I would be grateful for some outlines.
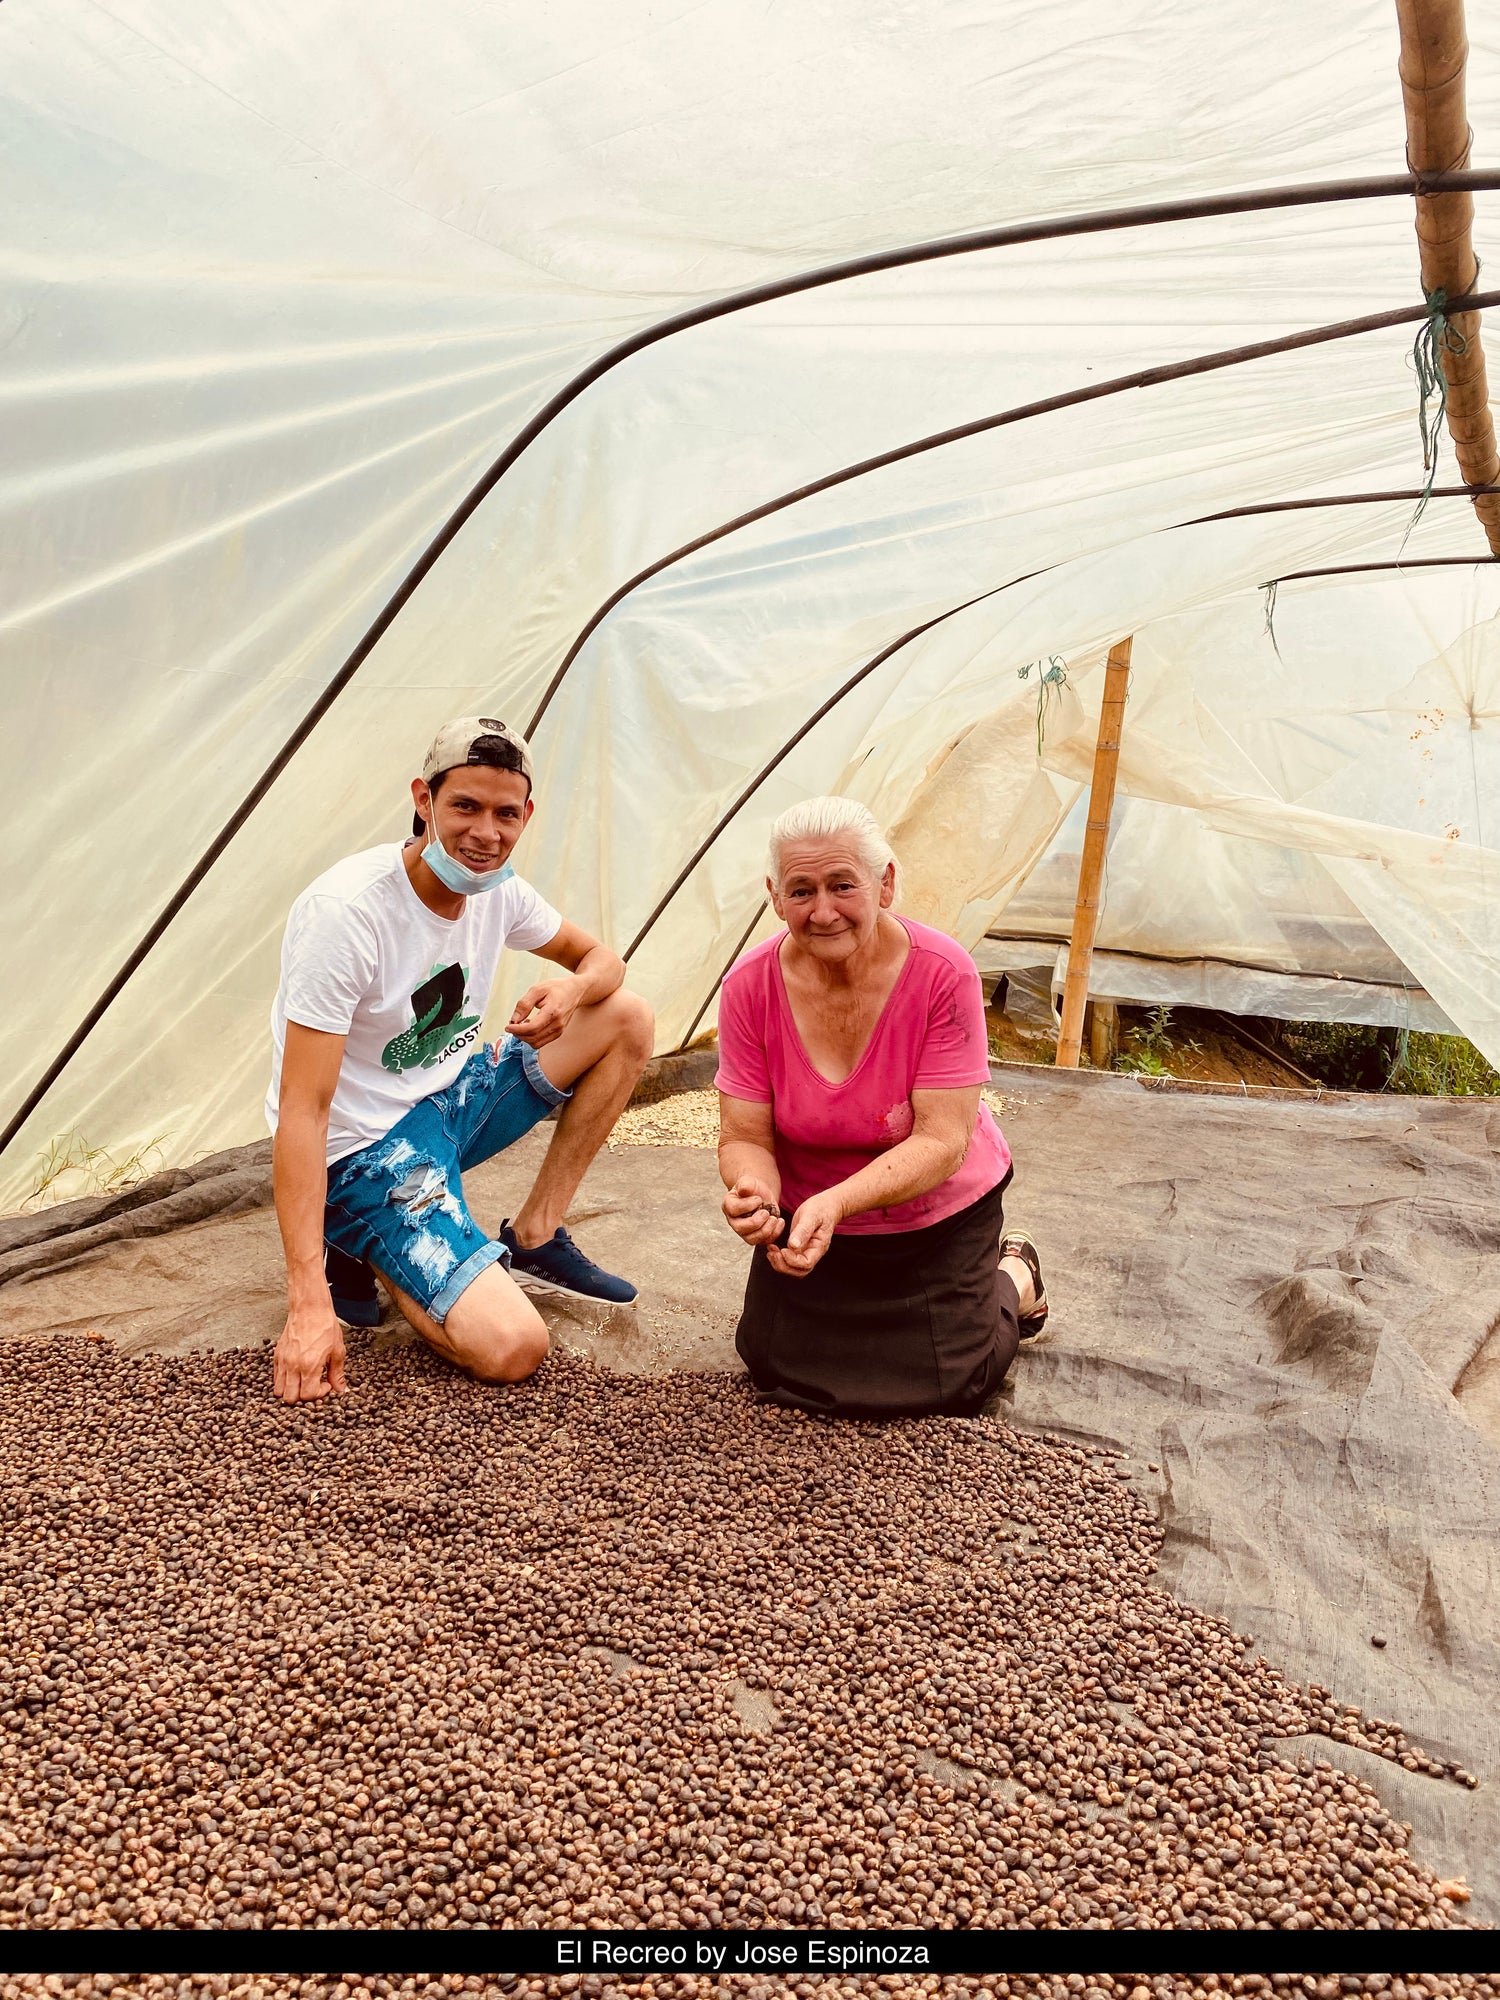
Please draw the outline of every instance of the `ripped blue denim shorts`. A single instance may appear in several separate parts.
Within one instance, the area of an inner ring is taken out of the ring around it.
[[[441,1323],[460,1295],[489,1264],[509,1260],[509,1252],[476,1224],[464,1199],[461,1174],[509,1147],[572,1095],[549,1082],[534,1050],[509,1035],[496,1049],[482,1044],[451,1083],[411,1108],[385,1136],[330,1166],[324,1238],[339,1250],[371,1263]]]

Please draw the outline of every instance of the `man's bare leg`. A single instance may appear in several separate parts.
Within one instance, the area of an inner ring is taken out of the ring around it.
[[[622,987],[599,1004],[578,1010],[562,1035],[537,1053],[543,1072],[559,1089],[571,1088],[573,1095],[563,1108],[534,1186],[511,1223],[517,1241],[525,1249],[533,1249],[550,1239],[566,1215],[585,1172],[625,1106],[651,1054],[655,1025],[649,1003]]]
[[[439,1353],[483,1382],[514,1383],[530,1377],[549,1351],[549,1335],[540,1315],[501,1263],[488,1266],[463,1290],[441,1325],[383,1272],[377,1273],[405,1319]]]

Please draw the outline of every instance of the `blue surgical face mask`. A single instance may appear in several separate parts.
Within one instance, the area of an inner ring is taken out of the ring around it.
[[[429,827],[429,840],[422,853],[422,859],[441,883],[452,892],[464,896],[487,892],[513,876],[514,872],[508,862],[499,868],[481,873],[471,869],[444,849]]]

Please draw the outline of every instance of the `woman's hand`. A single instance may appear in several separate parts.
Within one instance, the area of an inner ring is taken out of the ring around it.
[[[768,1260],[774,1270],[787,1277],[804,1277],[812,1271],[827,1251],[837,1225],[846,1216],[843,1201],[836,1191],[826,1191],[804,1201],[794,1214],[785,1245],[768,1249]]]
[[[741,1175],[724,1195],[722,1209],[729,1226],[750,1246],[774,1243],[785,1227],[780,1215],[777,1192],[764,1181],[752,1175]]]

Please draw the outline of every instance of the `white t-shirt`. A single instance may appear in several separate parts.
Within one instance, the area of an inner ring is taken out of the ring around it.
[[[403,843],[392,842],[350,857],[329,868],[296,899],[289,916],[282,951],[280,983],[272,1011],[273,1061],[265,1115],[275,1132],[287,1021],[348,1037],[329,1119],[327,1160],[330,1165],[386,1134],[413,1105],[451,1082],[475,1049],[502,949],[534,950],[554,938],[562,917],[525,880],[512,874],[493,890],[466,898],[457,919],[438,917],[419,898],[402,863]]]

